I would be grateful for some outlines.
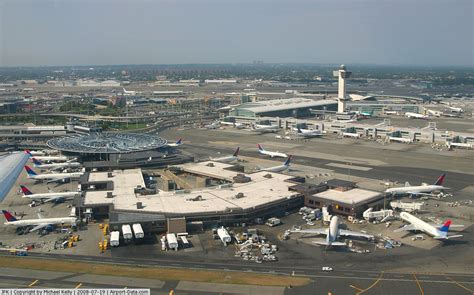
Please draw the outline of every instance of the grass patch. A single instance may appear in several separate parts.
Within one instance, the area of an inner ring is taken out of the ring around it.
[[[102,275],[130,277],[166,280],[179,280],[199,282],[239,284],[270,286],[300,286],[308,284],[310,280],[304,277],[296,277],[288,276],[240,272],[174,269],[163,267],[146,267],[105,264],[89,262],[88,263],[55,259],[30,258],[26,257],[0,257],[0,265],[23,269],[29,269],[91,274]]]

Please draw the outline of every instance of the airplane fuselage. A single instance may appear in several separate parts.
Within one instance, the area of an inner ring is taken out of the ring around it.
[[[414,216],[410,214],[405,212],[401,212],[400,214],[400,218],[409,223],[412,224],[418,229],[432,236],[437,238],[442,237],[446,237],[447,233],[442,232],[437,229],[433,226]]]
[[[23,198],[36,199],[48,199],[56,197],[71,198],[75,197],[77,195],[81,193],[79,192],[55,192],[53,193],[41,193],[37,194],[23,195]]]
[[[61,217],[59,218],[54,218],[34,219],[24,220],[8,221],[3,224],[8,225],[10,225],[19,227],[20,226],[32,226],[40,224],[68,224],[72,224],[76,223],[76,218],[74,217]]]
[[[441,191],[447,189],[443,186],[439,185],[422,185],[420,186],[410,186],[404,187],[390,188],[385,191],[386,193],[395,194],[402,194],[425,193],[429,193],[437,191]]]
[[[35,159],[42,161],[61,161],[63,162],[68,161],[68,157],[62,156],[35,156]]]

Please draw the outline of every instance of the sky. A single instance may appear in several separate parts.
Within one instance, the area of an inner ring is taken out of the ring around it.
[[[268,63],[347,63],[406,65],[474,66],[474,0],[291,0],[127,0],[0,0],[0,66],[151,64],[226,63],[247,63],[258,60]]]

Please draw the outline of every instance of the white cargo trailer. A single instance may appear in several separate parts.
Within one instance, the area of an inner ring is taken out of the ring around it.
[[[226,245],[231,242],[231,237],[228,232],[224,227],[220,227],[222,228],[218,228],[217,233],[222,242],[223,242],[224,246],[228,246]]]
[[[113,231],[111,233],[110,244],[112,247],[116,247],[119,246],[120,242],[119,241],[120,235],[119,231]]]
[[[144,232],[142,228],[141,224],[137,223],[135,224],[132,225],[132,226],[135,238],[136,239],[140,239],[144,238]]]
[[[176,237],[175,234],[170,234],[172,233],[168,234],[167,233],[166,238],[168,243],[168,247],[171,249],[174,249],[176,252],[178,249],[178,242]]]
[[[123,225],[122,226],[122,233],[124,240],[131,240],[133,238],[132,231],[130,225],[126,224],[125,224]]]

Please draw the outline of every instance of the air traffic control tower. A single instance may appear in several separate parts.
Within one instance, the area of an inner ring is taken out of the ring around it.
[[[333,71],[333,75],[334,77],[338,77],[338,113],[342,113],[346,111],[346,103],[347,99],[346,94],[346,79],[350,78],[352,72],[346,70],[346,69],[345,65],[341,65],[338,71]]]

